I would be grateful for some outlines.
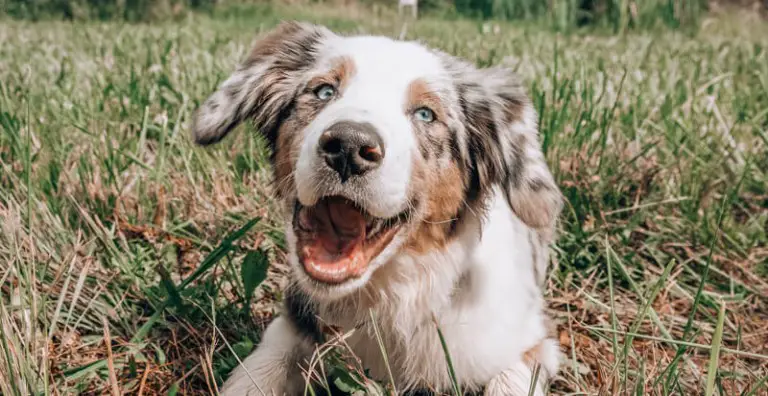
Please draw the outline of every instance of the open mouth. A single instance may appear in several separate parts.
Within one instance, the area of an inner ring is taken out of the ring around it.
[[[329,284],[339,284],[353,278],[358,278],[364,274],[369,264],[391,241],[404,222],[406,213],[387,219],[377,218],[370,215],[353,202],[345,198],[333,196],[324,198],[311,207],[302,206],[297,202],[294,214],[293,225],[297,238],[297,252],[299,260],[308,276],[317,281]]]

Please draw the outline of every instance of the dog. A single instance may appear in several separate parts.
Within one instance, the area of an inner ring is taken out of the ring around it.
[[[285,21],[259,39],[243,62],[194,113],[191,130],[194,140],[202,146],[218,142],[240,123],[249,119],[270,145],[274,193],[283,210],[291,279],[283,296],[283,311],[268,326],[257,349],[236,368],[222,387],[223,395],[303,395],[306,381],[301,368],[326,337],[326,325],[353,332],[346,342],[374,379],[392,383],[400,393],[426,390],[450,391],[452,383],[445,352],[452,360],[456,378],[465,391],[488,395],[528,395],[531,385],[538,396],[557,372],[560,359],[558,343],[549,335],[543,294],[550,244],[554,242],[556,222],[563,205],[562,195],[548,167],[539,142],[536,112],[518,78],[506,67],[477,68],[472,64],[421,44],[376,36],[338,34],[320,25]],[[441,344],[438,327],[445,339],[446,351]],[[378,323],[374,327],[369,312],[374,312]]]

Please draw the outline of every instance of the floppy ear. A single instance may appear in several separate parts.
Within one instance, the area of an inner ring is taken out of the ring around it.
[[[273,142],[281,113],[293,100],[300,82],[300,76],[312,66],[316,58],[317,49],[323,40],[332,35],[330,31],[322,27],[296,22],[284,22],[257,41],[246,60],[235,71],[201,106],[194,115],[191,133],[196,143],[203,145],[213,144],[221,140],[235,127],[245,119],[251,118],[258,129],[267,136],[269,141]]]
[[[513,71],[503,68],[477,69],[473,66],[464,64],[456,77],[456,85],[464,119],[467,152],[463,157],[468,159],[467,166],[471,169],[470,186],[478,191],[488,191],[490,186],[499,185],[503,190],[509,205],[516,215],[527,225],[536,229],[553,228],[562,208],[562,197],[547,164],[539,143],[536,112]]]

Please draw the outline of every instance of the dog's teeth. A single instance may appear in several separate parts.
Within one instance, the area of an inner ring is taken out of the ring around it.
[[[383,221],[379,221],[381,220],[374,222],[369,233],[369,236],[373,236],[377,234],[381,229],[383,225]]]

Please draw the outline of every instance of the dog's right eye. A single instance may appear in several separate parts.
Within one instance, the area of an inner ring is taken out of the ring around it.
[[[315,94],[318,99],[325,101],[330,100],[336,93],[335,89],[332,85],[328,84],[324,84],[315,89]]]

